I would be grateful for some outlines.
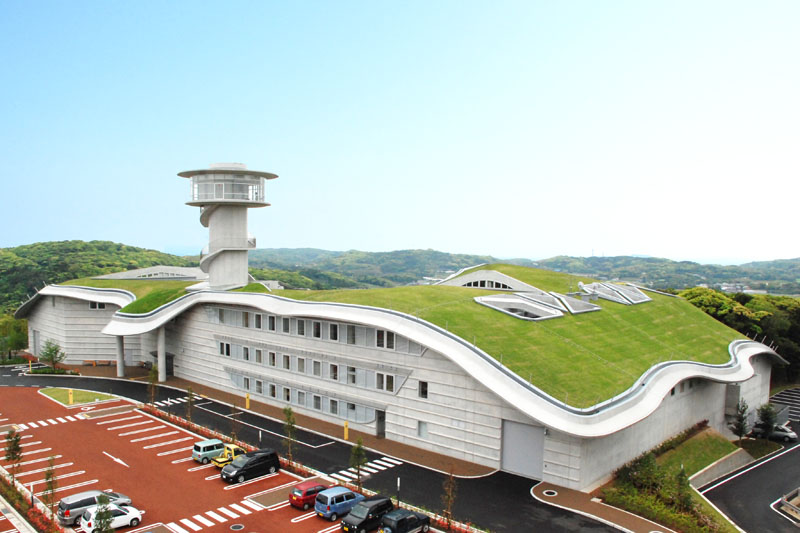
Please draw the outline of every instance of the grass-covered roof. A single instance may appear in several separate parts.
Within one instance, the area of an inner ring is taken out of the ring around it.
[[[133,279],[127,280],[82,278],[62,283],[65,285],[71,285],[102,288],[112,288],[128,290],[136,296],[135,300],[120,310],[120,312],[131,313],[147,313],[161,306],[186,294],[186,287],[196,283],[196,281]]]

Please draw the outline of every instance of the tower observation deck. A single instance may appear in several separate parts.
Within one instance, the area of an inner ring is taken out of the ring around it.
[[[219,163],[209,165],[208,169],[184,171],[177,175],[191,180],[191,197],[187,205],[201,207],[200,221],[203,226],[209,228],[209,244],[201,251],[200,269],[209,274],[209,288],[224,290],[245,286],[248,282],[248,250],[256,247],[256,240],[247,232],[247,209],[253,207],[265,207],[271,205],[265,201],[265,181],[279,177],[271,173],[248,170],[245,165],[238,163]]]

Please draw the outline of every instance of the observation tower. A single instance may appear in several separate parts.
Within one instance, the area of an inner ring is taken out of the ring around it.
[[[209,165],[208,169],[179,172],[178,176],[191,179],[191,200],[185,204],[200,207],[200,223],[209,229],[209,244],[201,251],[200,270],[209,274],[209,289],[226,290],[246,285],[249,280],[247,251],[256,247],[256,239],[247,232],[247,208],[270,206],[265,200],[265,180],[276,179],[277,175],[271,173],[248,170],[245,165],[238,163],[218,163]]]

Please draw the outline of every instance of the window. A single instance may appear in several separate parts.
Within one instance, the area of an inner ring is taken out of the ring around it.
[[[675,392],[675,388],[673,387],[671,390],[670,395],[673,396],[674,396]]]
[[[262,329],[262,315],[260,314],[255,314],[255,326],[253,326],[257,329]]]
[[[231,353],[231,347],[230,343],[220,343],[220,355],[222,355],[230,357]]]
[[[427,423],[422,421],[418,421],[417,434],[418,437],[423,438],[427,438],[428,434]]]
[[[283,390],[284,401],[289,402],[291,401],[291,389],[284,387]]]
[[[290,319],[288,318],[283,318],[282,321],[282,329],[283,333],[290,333]]]
[[[297,361],[297,372],[304,373],[306,372],[305,365],[306,361],[305,358],[298,358]]]
[[[313,408],[316,410],[321,410],[321,397],[318,395],[314,395],[313,398]]]
[[[243,380],[243,388],[246,390],[250,390],[250,378],[248,377],[244,377]]]
[[[249,356],[249,348],[247,347],[243,347],[242,350],[242,356],[243,360],[248,361],[249,361],[250,357]]]
[[[256,380],[255,383],[255,392],[258,394],[263,394],[263,382],[260,380]]]
[[[346,334],[347,332],[347,344],[355,344],[356,342],[356,330],[354,325],[347,325]]]
[[[347,403],[347,406],[348,416],[355,416],[356,408],[355,404],[353,403]]]
[[[376,376],[376,388],[379,390],[383,390],[385,385],[384,382],[384,377],[385,377],[383,373],[377,373]]]
[[[394,392],[394,375],[386,375],[386,391],[390,392]]]
[[[356,368],[348,365],[347,370],[347,383],[350,384],[355,385],[356,383]]]
[[[424,381],[420,381],[419,384],[418,393],[420,398],[428,398],[428,382]]]
[[[274,316],[269,316],[268,319],[268,330],[271,331],[275,331],[276,327],[276,317]]]
[[[338,341],[338,324],[330,324],[329,327],[329,337],[331,341]]]
[[[330,379],[337,381],[338,381],[339,377],[338,372],[338,365],[332,364],[331,364],[329,369],[330,371]]]
[[[284,353],[283,358],[283,368],[287,370],[291,370],[291,359],[290,355]]]
[[[321,338],[321,323],[316,321],[313,322],[313,327],[312,334],[314,338]]]
[[[314,376],[321,377],[321,363],[322,362],[314,360],[312,364],[312,372]]]
[[[338,415],[338,401],[336,400],[331,399],[329,402],[329,410],[331,414]]]
[[[297,320],[297,335],[305,336],[305,320]]]
[[[381,330],[380,329],[376,331],[376,346],[381,348],[394,349],[394,333],[389,331]]]
[[[273,398],[276,398],[276,385],[272,384],[270,384],[269,387],[269,396]]]
[[[306,397],[305,392],[301,391],[297,391],[297,404],[303,406],[307,405],[306,404]]]
[[[386,339],[386,348],[388,349],[392,349],[393,351],[395,345],[394,340],[394,333],[392,332],[388,332],[387,330]]]
[[[269,358],[268,362],[269,366],[275,367],[276,365],[276,353],[274,352],[268,352],[268,358]]]
[[[105,303],[99,302],[90,302],[90,309],[105,309]]]
[[[263,364],[263,353],[261,349],[256,349],[255,352],[255,362],[259,364]]]
[[[249,327],[250,321],[249,319],[250,313],[246,312],[242,312],[242,323],[243,327]]]
[[[384,347],[384,343],[385,331],[380,329],[376,331],[376,346],[381,348]]]
[[[219,310],[218,308],[218,320],[220,324],[224,324],[225,323],[224,318],[224,309],[220,308]]]

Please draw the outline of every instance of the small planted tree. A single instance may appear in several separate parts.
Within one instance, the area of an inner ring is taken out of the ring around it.
[[[777,414],[773,405],[769,403],[767,403],[758,408],[759,425],[763,431],[763,437],[767,440],[773,432],[777,422]]]
[[[111,529],[112,515],[108,506],[110,501],[107,495],[102,494],[97,497],[98,507],[95,517],[95,523],[92,532],[95,533],[110,533],[115,530]]]
[[[359,437],[356,444],[351,448],[350,462],[350,466],[356,469],[358,491],[361,492],[362,488],[361,469],[367,462],[366,452],[363,446],[363,442],[361,437]]]
[[[676,487],[675,496],[675,505],[682,511],[688,511],[693,506],[692,495],[692,491],[688,477],[682,464],[680,470],[675,473],[675,483]]]
[[[62,362],[66,358],[66,354],[63,352],[58,344],[51,341],[52,340],[47,340],[45,343],[40,355],[40,359],[49,364],[55,369],[57,364]]]
[[[152,365],[149,371],[148,378],[148,390],[149,402],[151,405],[155,403],[155,399],[157,387],[158,377],[158,370],[156,365]]]
[[[290,463],[293,463],[293,448],[296,437],[296,423],[295,416],[291,407],[287,405],[283,410],[285,420],[283,429],[287,437],[282,441],[287,451],[287,458]]]
[[[450,530],[452,525],[452,510],[456,499],[457,489],[457,484],[452,468],[443,483],[442,503],[444,507],[443,515],[446,521],[447,530]]]
[[[749,407],[746,401],[742,397],[737,404],[737,409],[734,421],[731,427],[734,434],[737,435],[739,446],[741,446],[741,441],[744,435],[748,434],[749,428],[747,418]]]
[[[238,435],[240,428],[240,422],[238,418],[239,413],[237,409],[236,403],[234,402],[231,407],[231,413],[230,417],[231,421],[230,437],[233,443],[237,442]]]
[[[55,498],[57,490],[57,482],[54,469],[54,457],[50,456],[48,460],[48,467],[44,474],[45,489],[42,495],[42,500],[48,508],[52,510],[56,501]]]
[[[21,437],[14,428],[6,436],[6,440],[5,459],[11,464],[12,481],[14,480],[19,464],[22,459],[22,453],[20,441],[21,441]]]
[[[186,415],[187,422],[192,422],[192,415],[194,400],[194,393],[190,385],[187,389]]]

